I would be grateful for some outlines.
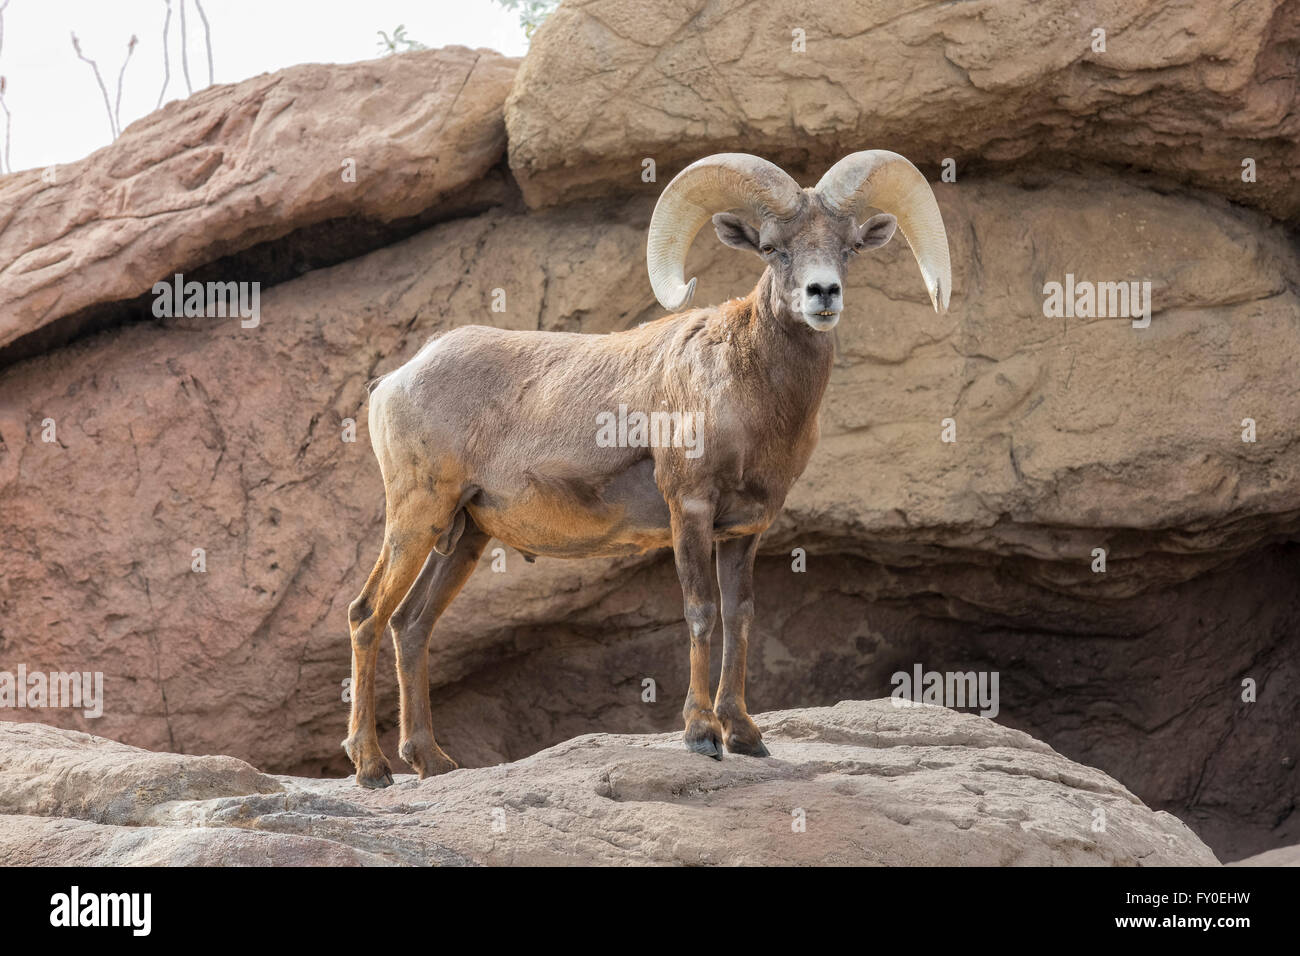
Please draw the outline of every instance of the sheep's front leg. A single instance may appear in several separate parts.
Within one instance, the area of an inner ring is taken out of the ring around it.
[[[745,688],[748,637],[754,614],[753,569],[759,535],[755,535],[720,542],[717,547],[717,566],[721,597],[723,629],[723,653],[722,668],[714,710],[722,724],[726,749],[731,752],[760,757],[768,756],[769,752],[762,742],[760,731],[748,714],[745,701]]]
[[[710,570],[712,556],[714,507],[710,501],[689,498],[669,503],[675,561],[684,600],[684,614],[690,636],[690,684],[683,711],[685,722],[685,743],[690,750],[718,759],[722,758],[722,725],[713,711],[709,685],[710,640],[717,612]]]

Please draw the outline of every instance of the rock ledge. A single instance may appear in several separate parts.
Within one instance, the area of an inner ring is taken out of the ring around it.
[[[470,865],[528,864],[1217,865],[1213,853],[1175,816],[1151,810],[1106,774],[1065,759],[1039,740],[980,718],[934,707],[896,708],[889,699],[767,713],[756,718],[774,755],[766,760],[733,756],[715,763],[684,751],[676,735],[583,735],[511,764],[463,770],[421,782],[407,775],[386,791],[361,791],[348,780],[268,776],[233,758],[156,754],[81,733],[34,724],[0,725],[0,865]]]

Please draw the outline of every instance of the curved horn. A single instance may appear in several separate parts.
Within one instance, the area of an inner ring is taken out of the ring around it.
[[[948,241],[939,208],[927,181],[918,169],[902,155],[886,150],[866,150],[847,155],[827,171],[815,188],[815,192],[832,211],[841,215],[852,215],[858,223],[864,218],[863,208],[870,206],[894,215],[914,254],[936,312],[947,311],[952,284]]]
[[[654,209],[647,240],[647,264],[652,288],[660,304],[671,312],[684,307],[694,294],[696,278],[686,282],[684,272],[686,254],[696,234],[713,214],[735,208],[745,208],[758,217],[792,218],[804,201],[802,191],[792,178],[776,165],[759,157],[742,153],[720,153],[703,158],[686,167],[665,188]]]

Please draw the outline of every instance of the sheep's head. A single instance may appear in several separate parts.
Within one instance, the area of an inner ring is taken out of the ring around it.
[[[656,297],[668,311],[684,308],[694,293],[696,280],[684,281],[684,259],[692,239],[711,216],[720,240],[733,247],[752,250],[766,261],[787,313],[820,332],[834,328],[842,308],[845,267],[855,254],[887,243],[897,224],[909,241],[936,311],[946,311],[952,285],[946,234],[934,196],[921,173],[901,155],[881,150],[852,153],[833,166],[813,189],[801,189],[780,167],[749,154],[716,154],[689,165],[663,191],[651,220],[647,248],[648,269]],[[738,208],[749,213],[756,225],[726,211]],[[878,208],[882,213],[861,221],[867,207]]]
[[[756,228],[732,213],[718,213],[712,217],[719,239],[728,246],[757,253],[773,272],[774,288],[779,292],[785,313],[804,322],[816,331],[828,331],[838,322],[842,307],[845,269],[851,258],[860,252],[886,244],[895,232],[896,220],[892,214],[875,215],[859,227],[850,216],[836,216],[813,196],[791,220],[766,217]]]

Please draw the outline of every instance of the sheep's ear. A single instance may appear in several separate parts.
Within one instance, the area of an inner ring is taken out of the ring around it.
[[[759,253],[759,236],[758,231],[734,214],[726,213],[718,213],[713,216],[712,220],[718,237],[724,244],[737,249]]]
[[[858,237],[854,248],[859,251],[876,248],[885,245],[893,237],[897,224],[895,216],[888,214],[880,214],[873,217],[858,227]]]

